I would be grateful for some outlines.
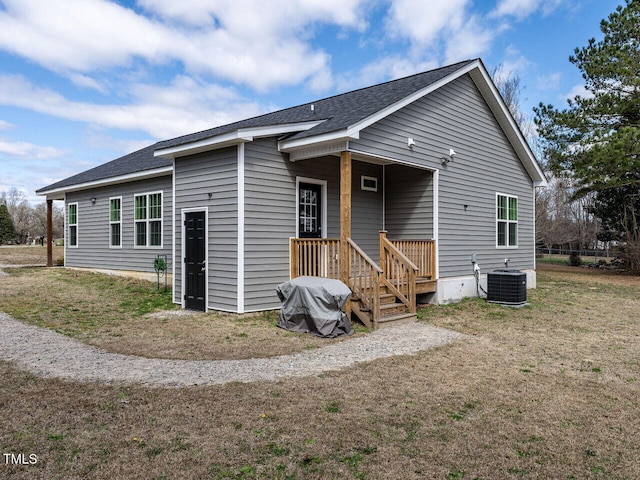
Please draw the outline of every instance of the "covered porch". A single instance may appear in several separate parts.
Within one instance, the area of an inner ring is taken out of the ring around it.
[[[416,319],[417,295],[435,292],[437,283],[436,217],[437,172],[427,172],[424,176],[416,175],[413,169],[405,165],[393,175],[393,181],[387,178],[392,176],[383,173],[380,184],[374,186],[381,189],[381,231],[364,235],[361,229],[352,226],[364,223],[358,216],[366,207],[359,203],[368,202],[362,194],[354,195],[354,186],[366,189],[365,180],[374,180],[369,177],[353,179],[353,161],[368,161],[343,150],[340,154],[339,193],[339,236],[324,239],[320,232],[328,230],[313,226],[322,218],[321,209],[305,211],[314,207],[308,196],[301,199],[307,192],[299,191],[298,236],[289,240],[290,278],[306,275],[337,279],[348,285],[353,293],[346,307],[348,315],[352,313],[365,325],[376,328],[398,321]],[[413,202],[411,192],[421,191],[417,197],[429,197]],[[397,186],[386,191],[387,182],[392,186],[394,181]],[[384,228],[389,225],[391,233]],[[427,207],[418,205],[426,202]]]

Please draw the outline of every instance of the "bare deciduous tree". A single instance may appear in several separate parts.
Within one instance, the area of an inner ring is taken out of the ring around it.
[[[38,203],[35,207],[28,202],[25,193],[12,186],[8,191],[0,192],[0,203],[5,204],[12,219],[17,243],[24,243],[33,238],[46,237],[46,203]],[[52,212],[53,228],[53,234],[54,238],[59,238],[63,236],[64,226],[64,212],[62,208],[58,207],[54,203]]]

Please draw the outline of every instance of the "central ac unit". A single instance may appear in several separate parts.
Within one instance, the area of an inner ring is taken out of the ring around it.
[[[510,305],[522,305],[526,303],[526,273],[516,270],[510,270],[505,269],[501,270],[496,270],[487,274],[487,284],[488,288],[487,295],[487,301],[494,303]]]

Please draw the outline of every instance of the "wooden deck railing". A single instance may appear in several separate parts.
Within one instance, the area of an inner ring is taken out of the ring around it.
[[[354,295],[371,314],[371,321],[375,324],[380,318],[380,286],[383,285],[405,305],[409,313],[416,313],[416,279],[420,277],[435,281],[435,240],[390,240],[386,238],[386,232],[382,231],[380,235],[380,265],[376,264],[351,238],[347,239],[347,246],[345,250],[349,263],[342,272],[341,239],[311,239],[291,238],[290,243],[290,258],[291,278],[307,275],[336,279],[346,281]]]
[[[386,231],[380,231],[380,264],[384,273],[383,276],[383,281],[391,293],[395,294],[398,299],[406,306],[410,313],[416,313],[417,309],[416,300],[416,275],[418,271],[418,267],[401,251],[391,242],[386,237]]]
[[[359,299],[366,309],[370,310],[373,326],[380,318],[380,287],[383,275],[382,269],[363,251],[357,245],[350,237],[347,241],[349,247],[348,252],[350,269],[349,274],[349,286],[356,297]]]
[[[290,241],[290,270],[291,278],[294,278],[305,275],[322,277],[336,279],[340,278],[340,239],[312,239],[292,238]]]
[[[417,276],[431,279],[435,279],[435,240],[388,240],[394,245],[418,268]]]

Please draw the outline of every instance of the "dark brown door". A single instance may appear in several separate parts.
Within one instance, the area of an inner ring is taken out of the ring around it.
[[[190,212],[185,214],[185,256],[184,260],[185,274],[185,292],[184,297],[186,309],[194,310],[205,311],[206,286],[205,239],[205,212]]]
[[[321,185],[305,183],[299,183],[299,238],[322,238],[322,189]]]

